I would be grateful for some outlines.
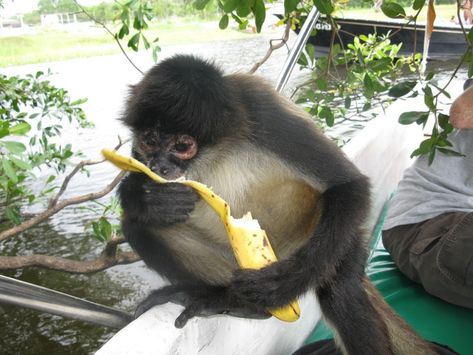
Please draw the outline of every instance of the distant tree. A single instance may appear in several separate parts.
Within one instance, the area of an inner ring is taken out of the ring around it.
[[[37,25],[41,23],[41,15],[39,11],[37,10],[34,11],[29,13],[28,13],[23,16],[23,21],[28,25]]]
[[[42,14],[66,13],[74,12],[78,12],[79,10],[76,4],[73,0],[39,0],[38,5],[39,13]]]
[[[88,8],[94,19],[100,22],[109,22],[113,21],[116,15],[117,10],[117,6],[113,3],[101,2],[100,4]]]

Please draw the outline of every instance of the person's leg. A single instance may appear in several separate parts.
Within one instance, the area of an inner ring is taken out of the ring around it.
[[[426,291],[449,302],[473,309],[473,212],[469,213],[446,213],[421,223],[398,226],[383,232],[383,242],[386,248],[401,271],[412,280],[422,284]]]

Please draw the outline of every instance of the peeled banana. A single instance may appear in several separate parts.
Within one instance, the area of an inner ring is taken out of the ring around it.
[[[178,182],[194,188],[199,194],[216,212],[224,224],[227,231],[232,249],[240,268],[259,269],[277,260],[276,256],[269,242],[266,232],[262,230],[257,220],[253,219],[250,212],[246,214],[240,219],[236,219],[231,216],[229,205],[219,196],[214,193],[205,184],[190,180],[183,180]],[[153,172],[146,166],[140,162],[130,157],[126,157],[107,149],[102,149],[103,156],[119,168],[124,170],[144,173],[158,183],[166,183],[169,182]],[[293,322],[297,320],[300,316],[300,308],[298,302],[295,300],[285,307],[268,310],[271,314],[282,321]]]

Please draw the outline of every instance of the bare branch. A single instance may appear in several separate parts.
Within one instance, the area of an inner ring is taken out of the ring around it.
[[[59,199],[63,194],[67,188],[70,181],[76,174],[86,166],[89,166],[99,164],[106,160],[103,158],[99,160],[83,160],[74,168],[70,174],[66,176],[57,195],[50,201],[48,208],[53,208],[57,203]],[[118,150],[122,146],[130,140],[122,141],[121,137],[118,137],[119,142],[113,150]]]
[[[83,195],[63,200],[50,207],[46,210],[36,215],[32,218],[14,227],[0,233],[0,242],[5,240],[26,230],[44,221],[51,216],[68,206],[73,205],[100,198],[110,193],[121,180],[126,173],[127,172],[121,171],[114,179],[111,183],[101,190],[96,192]]]
[[[63,194],[67,188],[70,181],[74,176],[75,175],[86,166],[89,166],[101,163],[104,160],[83,160],[74,168],[70,174],[65,177],[60,189],[54,198],[51,199],[48,208],[50,208],[54,207],[57,203],[59,199]]]
[[[260,61],[255,63],[251,69],[250,68],[249,74],[253,74],[269,59],[273,52],[273,51],[278,49],[286,45],[289,38],[290,28],[291,30],[291,23],[289,18],[283,34],[283,36],[279,39],[271,39],[270,41],[270,45],[265,55]],[[278,42],[276,43],[274,45],[274,42]]]
[[[313,83],[314,80],[312,78],[308,80],[307,80],[300,84],[296,86],[291,95],[290,94],[290,99],[292,100],[298,91],[302,88],[308,85],[309,84]]]
[[[115,265],[124,264],[129,264],[140,260],[139,256],[133,252],[117,252],[115,247],[115,252],[113,256],[108,255],[107,250],[109,246],[108,244],[104,252],[97,258],[92,260],[84,261],[73,260],[64,258],[46,255],[9,256],[0,256],[0,270],[8,270],[29,267],[40,267],[52,270],[63,271],[71,273],[91,273],[103,270]]]

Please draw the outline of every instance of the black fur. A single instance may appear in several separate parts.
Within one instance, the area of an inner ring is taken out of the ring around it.
[[[176,56],[157,65],[132,90],[123,121],[135,131],[152,128],[169,133],[185,133],[195,138],[199,146],[198,156],[205,154],[222,140],[234,139],[236,144],[250,144],[268,155],[275,156],[314,188],[320,185],[322,194],[322,214],[319,224],[305,244],[291,256],[260,270],[237,270],[229,283],[215,285],[184,267],[180,260],[161,239],[160,228],[184,222],[196,202],[193,192],[181,187],[174,197],[162,185],[148,184],[146,178],[138,174],[130,174],[120,186],[119,193],[124,210],[123,227],[125,237],[149,266],[170,279],[173,284],[150,295],[138,309],[138,315],[156,304],[172,301],[184,304],[186,309],[176,322],[176,326],[182,327],[189,318],[198,315],[203,316],[226,313],[234,315],[259,318],[267,316],[266,309],[285,305],[308,290],[313,289],[319,297],[323,314],[335,328],[348,352],[354,354],[388,354],[393,352],[386,324],[373,306],[363,285],[365,278],[364,271],[367,254],[365,242],[361,229],[370,207],[369,182],[332,142],[325,138],[304,115],[257,78],[243,75],[224,76],[214,65],[190,56]],[[287,235],[293,241],[301,236]],[[149,197],[145,190],[151,190]]]
[[[233,118],[238,110],[234,108],[232,88],[223,78],[222,74],[214,65],[190,56],[178,56],[162,61],[159,65],[152,68],[138,85],[133,87],[131,93],[123,120],[129,126],[136,128],[152,127],[159,122],[160,129],[169,133],[184,132],[196,138],[200,144],[211,143],[216,139],[229,133],[234,127]]]

